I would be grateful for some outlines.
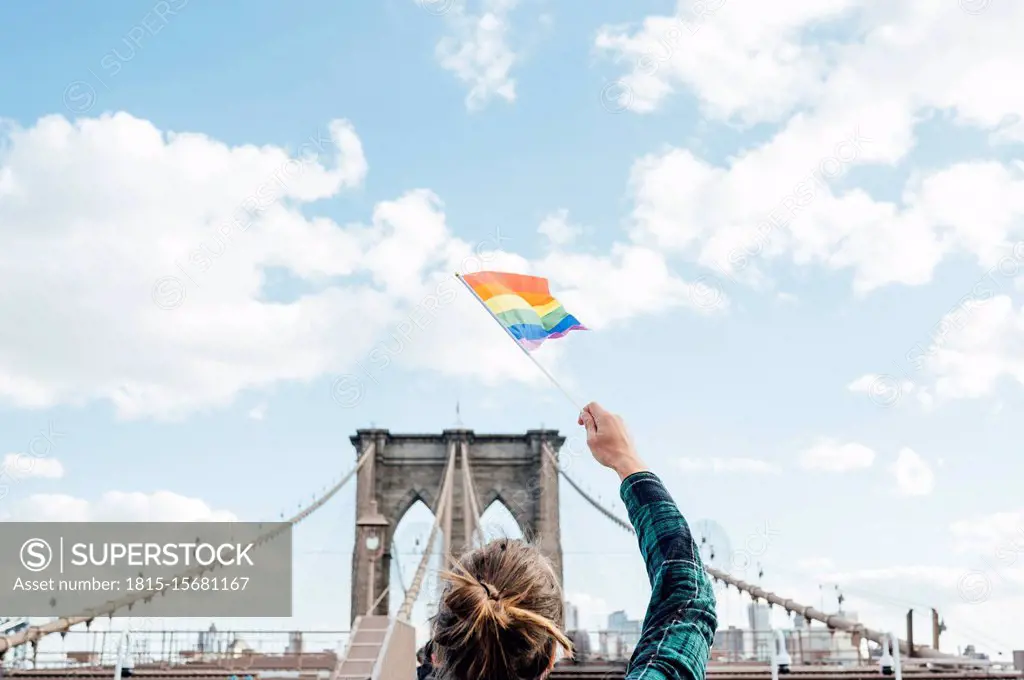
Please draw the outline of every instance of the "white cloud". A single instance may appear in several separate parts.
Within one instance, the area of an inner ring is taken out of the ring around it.
[[[248,418],[255,420],[260,421],[264,420],[266,413],[268,407],[266,403],[261,403],[251,409],[248,413]]]
[[[926,460],[909,448],[902,448],[899,453],[896,461],[891,467],[891,471],[896,480],[898,492],[902,495],[911,496],[928,495],[933,491],[935,478],[934,473]]]
[[[467,13],[461,3],[452,5],[447,15],[453,34],[442,39],[437,46],[437,57],[442,67],[454,73],[459,79],[471,88],[464,101],[471,112],[484,108],[493,98],[501,98],[508,102],[515,102],[516,94],[515,80],[509,75],[518,58],[508,44],[509,21],[508,14],[518,5],[518,0],[478,0],[480,7],[479,14]]]
[[[573,242],[582,232],[581,228],[568,222],[568,211],[563,209],[551,214],[544,218],[538,228],[538,232],[547,237],[551,244],[557,246],[567,245]]]
[[[178,417],[231,403],[240,392],[365,368],[380,372],[393,363],[490,381],[543,379],[449,274],[488,267],[551,276],[554,289],[575,314],[595,328],[677,306],[702,307],[694,285],[676,278],[659,253],[636,246],[616,246],[608,257],[555,253],[533,262],[507,252],[509,239],[495,232],[474,243],[452,235],[439,197],[421,188],[375,206],[370,223],[344,225],[301,213],[306,203],[331,197],[361,182],[368,169],[357,135],[345,121],[331,122],[329,139],[318,132],[294,160],[285,150],[269,146],[230,146],[194,133],[163,134],[149,123],[122,113],[72,123],[54,115],[27,129],[9,124],[0,153],[0,274],[9,283],[0,293],[0,315],[23,320],[0,340],[0,400],[24,408],[109,401],[121,417]],[[294,300],[268,300],[266,289],[269,268],[284,269],[312,290]],[[544,350],[551,360],[565,350],[556,346]],[[62,186],[60,202],[51,200],[54,186]]]
[[[680,85],[696,92],[710,115],[728,118],[736,116],[749,120],[777,120],[799,104],[809,102],[819,91],[831,57],[823,47],[802,44],[800,34],[807,25],[834,19],[856,3],[852,0],[828,0],[818,3],[792,0],[770,6],[742,0],[714,0],[698,4],[688,0],[680,0],[675,16],[646,16],[639,30],[631,31],[629,27],[603,27],[596,40],[597,48],[614,53],[617,62],[627,64],[622,84],[630,89],[631,109],[642,114],[655,110]]]
[[[34,308],[16,334],[5,336],[0,364],[0,397],[21,407],[42,407],[100,399],[110,400],[123,416],[175,412],[227,403],[238,390],[279,380],[310,378],[334,364],[336,337],[347,336],[351,344],[368,343],[367,334],[343,321],[353,314],[365,318],[369,327],[387,313],[389,305],[372,289],[333,290],[285,305],[260,302],[264,266],[285,266],[303,278],[347,275],[357,265],[361,243],[386,242],[386,235],[336,229],[323,220],[305,220],[295,208],[302,202],[325,198],[362,181],[367,169],[358,138],[345,121],[332,122],[325,151],[308,145],[301,161],[291,160],[282,148],[245,146],[232,148],[198,134],[163,134],[149,123],[123,113],[71,123],[58,116],[43,118],[32,129],[10,128],[0,159],[0,271],[9,283],[0,294],[0,311],[9,318],[20,318]],[[160,309],[154,302],[154,280],[175,275],[187,294],[179,309]],[[62,186],[60,202],[51,200],[53,186]],[[184,260],[188,276],[176,268]]]
[[[559,285],[558,299],[588,327],[598,329],[638,315],[654,313],[681,307],[708,314],[723,312],[729,308],[729,301],[722,288],[699,281],[687,282],[675,275],[662,255],[653,249],[617,244],[611,246],[609,256],[598,256],[557,251],[536,264],[540,271],[550,272],[553,285]]]
[[[772,259],[787,258],[797,265],[817,264],[832,269],[852,269],[855,292],[861,295],[888,284],[921,285],[930,282],[936,265],[957,249],[974,255],[983,265],[992,266],[1013,247],[1010,240],[1024,217],[1024,183],[1009,169],[994,163],[962,163],[915,179],[904,189],[903,206],[875,200],[858,188],[837,194],[828,180],[863,162],[883,162],[894,153],[877,141],[877,133],[866,127],[823,121],[817,131],[806,130],[795,122],[768,144],[740,155],[726,168],[713,167],[686,150],[676,149],[642,158],[633,166],[631,182],[635,202],[632,236],[635,242],[686,255],[719,275],[756,285],[765,278],[763,267]],[[995,207],[969,221],[966,212],[980,194],[990,198],[983,205]],[[980,219],[986,223],[986,234],[979,235],[970,225]]]
[[[1024,551],[1024,510],[994,513],[954,522],[949,528],[954,539],[954,549],[959,552],[982,553],[990,555],[999,554],[1001,563],[1006,561],[1002,556],[1003,552],[1015,556]]]
[[[935,397],[939,400],[967,399],[985,396],[994,392],[1000,380],[1005,379],[1024,385],[1024,307],[1017,307],[1007,295],[992,296],[993,288],[987,287],[983,297],[973,298],[944,317],[938,325],[939,329],[926,349],[917,352],[916,359],[926,378],[933,381]]]
[[[739,473],[764,474],[773,474],[779,472],[778,467],[766,461],[742,457],[738,458],[703,458],[699,459],[689,458],[683,458],[679,460],[680,467],[687,472]]]
[[[690,0],[680,0],[676,16],[647,16],[637,31],[627,27],[605,27],[596,38],[597,48],[611,52],[627,68],[623,83],[632,89],[635,111],[655,110],[679,85],[695,92],[710,116],[755,122],[777,120],[801,106],[837,98],[845,86],[848,103],[855,104],[869,99],[911,107],[959,108],[960,118],[1009,133],[1008,116],[1024,112],[1024,94],[994,92],[971,77],[975,67],[996,82],[1010,75],[1024,52],[1009,26],[1019,24],[1022,9],[1014,3],[993,3],[978,15],[968,15],[955,4],[939,5],[921,0],[899,0],[888,3],[870,3],[863,0],[788,0],[768,6],[753,0],[717,0],[701,4],[700,17]],[[826,41],[815,40],[814,29],[836,27],[845,21],[849,30]]]
[[[976,606],[987,603],[1012,602],[1015,595],[1021,594],[1024,583],[1024,569],[1019,566],[1003,566],[977,561],[972,565],[897,565],[831,573],[821,576],[826,582],[837,584],[844,590],[849,586],[848,592],[855,597],[878,597],[878,602],[890,602],[894,599],[909,603],[924,603],[941,608],[949,621],[953,609],[962,605]],[[982,629],[994,630],[994,626],[981,626]]]
[[[811,470],[821,470],[831,472],[847,472],[852,470],[868,468],[873,464],[876,454],[871,448],[855,442],[841,443],[831,440],[823,440],[801,453],[800,458],[801,467]]]
[[[956,583],[964,572],[963,568],[931,565],[895,565],[879,568],[869,568],[844,572],[836,572],[826,575],[829,582],[844,583],[897,580],[902,579],[925,581],[938,586],[948,586]]]
[[[0,463],[0,481],[7,479],[17,480],[31,478],[58,479],[64,476],[65,470],[61,462],[57,459],[46,457],[39,457],[22,453],[8,453]]]
[[[237,517],[229,511],[213,509],[202,500],[188,497],[167,491],[159,491],[152,493],[109,491],[94,501],[61,494],[36,494],[15,503],[2,519],[9,521],[72,521],[93,522],[116,521],[165,522],[183,522],[200,521],[223,522],[237,521]]]
[[[976,17],[967,15],[956,6],[909,0],[878,4],[854,0],[789,0],[780,7],[749,0],[707,3],[704,19],[694,24],[690,2],[681,1],[679,18],[647,17],[640,28],[608,27],[599,34],[597,45],[634,64],[638,56],[652,55],[625,79],[637,110],[653,110],[678,85],[696,94],[709,116],[751,122],[786,121],[768,142],[739,153],[723,166],[714,166],[683,147],[644,156],[633,168],[634,240],[679,253],[732,278],[758,284],[766,274],[760,269],[773,259],[852,271],[855,291],[861,295],[888,284],[920,285],[930,281],[936,266],[946,257],[962,252],[990,267],[1020,230],[1024,213],[1024,183],[1014,166],[976,160],[911,175],[898,202],[880,201],[860,188],[834,189],[834,180],[855,166],[900,164],[916,144],[915,126],[928,111],[956,111],[957,123],[991,129],[1004,124],[1006,116],[1024,115],[1024,94],[980,86],[979,75],[1008,79],[1024,56],[1024,48],[1008,27],[1024,22],[1024,6],[998,2]],[[844,31],[826,43],[811,42],[807,34],[819,28],[838,28],[842,18]]]

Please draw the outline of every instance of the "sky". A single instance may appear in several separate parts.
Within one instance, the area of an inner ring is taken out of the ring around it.
[[[871,627],[902,631],[907,608],[919,610],[917,639],[931,639],[927,610],[936,606],[947,625],[943,649],[969,644],[996,654],[1024,645],[1024,570],[1016,560],[1024,544],[1019,423],[1024,377],[1024,92],[1018,86],[1024,5],[1006,0],[681,0],[561,0],[385,0],[373,3],[112,0],[89,8],[44,0],[0,7],[0,314],[0,452],[5,472],[2,520],[270,520],[295,511],[356,462],[349,436],[370,425],[398,432],[440,432],[460,421],[477,432],[521,432],[544,425],[578,438],[577,412],[464,292],[427,304],[454,272],[490,269],[545,276],[559,300],[591,330],[549,343],[535,355],[572,394],[622,413],[646,462],[662,477],[691,523],[719,536],[715,562],[775,592],[833,610],[837,597]],[[562,484],[566,592],[588,627],[599,628],[614,609],[641,619],[649,591],[635,543]],[[221,627],[340,630],[348,628],[355,489],[350,486],[295,530],[292,619],[218,622]],[[613,511],[623,514],[614,474],[584,460],[571,474]],[[406,582],[430,513],[419,507],[398,529]],[[745,625],[744,601],[720,594],[722,625]],[[511,531],[508,515],[496,508],[487,514],[494,531]],[[165,620],[152,626],[206,627],[208,620]]]

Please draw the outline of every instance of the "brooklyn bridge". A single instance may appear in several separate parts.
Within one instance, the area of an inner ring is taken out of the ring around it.
[[[214,631],[126,631],[116,635],[90,630],[92,622],[112,616],[129,616],[133,606],[156,597],[174,597],[166,592],[133,594],[43,624],[14,626],[0,641],[3,675],[28,679],[136,677],[169,680],[260,680],[285,677],[306,680],[398,680],[415,678],[416,630],[411,622],[413,606],[422,597],[432,554],[454,555],[485,540],[481,512],[497,500],[507,507],[521,530],[550,558],[560,580],[563,576],[559,497],[562,483],[593,506],[595,520],[608,521],[616,530],[633,533],[630,523],[602,505],[569,475],[563,436],[553,430],[531,430],[523,434],[482,434],[455,428],[439,434],[397,434],[381,429],[364,429],[350,438],[357,457],[355,465],[337,482],[291,518],[260,535],[257,545],[267,544],[318,511],[355,478],[356,521],[351,580],[351,621],[339,623],[338,631],[296,631],[266,646],[243,644],[275,635],[251,630],[229,640]],[[746,581],[708,563],[704,566],[714,582],[744,595],[755,606],[781,609],[801,623],[847,639],[854,656],[841,661],[816,652],[799,631],[764,630],[754,644],[768,653],[751,655],[720,628],[707,676],[727,680],[754,680],[788,674],[807,680],[854,680],[880,674],[937,680],[1023,678],[1024,652],[1014,652],[1014,665],[940,650],[941,625],[935,612],[930,645],[914,641],[912,625],[901,635],[818,609]],[[395,614],[389,614],[394,533],[400,521],[416,502],[423,502],[435,515],[423,554]],[[624,655],[611,654],[587,632],[570,630],[577,648],[576,658],[561,660],[550,678],[611,679],[624,677]],[[40,653],[40,643],[50,636],[86,641],[53,658]],[[146,637],[145,653],[130,652],[128,637]]]

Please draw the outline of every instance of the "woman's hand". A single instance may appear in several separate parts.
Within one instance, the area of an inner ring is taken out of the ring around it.
[[[579,417],[578,424],[584,426],[587,432],[587,443],[595,459],[602,465],[615,471],[622,480],[633,474],[647,469],[637,454],[623,420],[618,416],[609,412],[594,401],[584,408]]]

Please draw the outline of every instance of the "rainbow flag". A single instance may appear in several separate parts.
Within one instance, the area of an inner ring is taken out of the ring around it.
[[[486,271],[461,276],[463,280],[498,321],[521,346],[528,350],[536,349],[546,340],[562,337],[574,330],[588,330],[550,294],[548,279],[518,274]]]

